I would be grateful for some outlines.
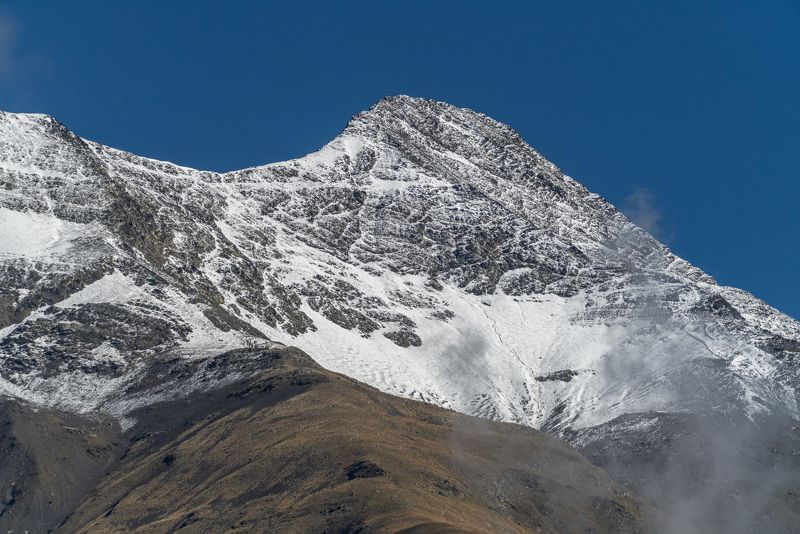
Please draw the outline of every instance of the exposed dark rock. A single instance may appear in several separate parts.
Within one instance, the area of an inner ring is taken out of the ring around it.
[[[422,341],[419,336],[412,332],[405,330],[398,331],[392,331],[384,332],[383,336],[391,340],[397,345],[401,347],[418,346],[422,346]]]
[[[385,476],[387,474],[380,466],[368,461],[363,460],[350,465],[346,469],[347,479],[352,480],[358,478],[369,478]]]
[[[567,369],[563,370],[556,371],[542,375],[536,376],[535,380],[540,382],[557,381],[565,382],[569,382],[574,378],[572,377],[578,376],[581,372],[574,370]]]

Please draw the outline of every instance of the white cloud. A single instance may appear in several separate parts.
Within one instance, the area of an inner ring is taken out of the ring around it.
[[[643,188],[636,188],[632,194],[626,198],[624,212],[636,225],[645,230],[653,236],[658,237],[662,233],[660,223],[663,217],[661,212],[655,207],[653,193],[647,189]]]

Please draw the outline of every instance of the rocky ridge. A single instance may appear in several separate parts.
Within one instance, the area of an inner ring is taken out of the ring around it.
[[[224,174],[198,171],[140,157],[83,140],[46,115],[2,115],[0,219],[6,239],[1,251],[0,337],[2,388],[8,393],[57,406],[94,410],[108,401],[98,384],[134,375],[153,355],[200,355],[240,346],[248,339],[262,337],[307,349],[324,365],[393,393],[433,402],[468,413],[539,426],[582,428],[631,412],[732,410],[749,414],[770,410],[797,416],[795,359],[800,350],[800,325],[739,289],[722,287],[629,222],[621,213],[568,177],[529,146],[513,130],[478,113],[427,100],[393,96],[354,118],[341,135],[318,152],[300,159]],[[541,379],[561,371],[576,374],[568,381]]]
[[[0,114],[0,293],[0,393],[32,403],[78,414],[105,413],[131,425],[130,413],[142,406],[191,394],[197,382],[186,378],[158,391],[137,387],[156,366],[206,357],[268,340],[302,348],[325,366],[391,393],[437,404],[460,412],[542,428],[588,450],[639,431],[654,416],[660,434],[692,435],[672,425],[674,413],[771,427],[776,419],[788,429],[798,417],[800,324],[743,291],[720,285],[636,226],[610,204],[565,175],[510,128],[478,113],[434,101],[401,96],[388,98],[355,117],[334,141],[304,158],[228,173],[199,171],[141,157],[79,138],[50,116]]]

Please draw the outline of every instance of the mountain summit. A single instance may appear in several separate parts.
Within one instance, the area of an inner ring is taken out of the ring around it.
[[[125,381],[152,357],[164,354],[195,356],[240,346],[250,338],[263,338],[304,348],[327,367],[368,382],[388,392],[429,401],[472,414],[548,428],[585,428],[630,412],[718,410],[751,413],[776,410],[797,416],[797,373],[791,357],[798,349],[799,325],[741,290],[717,286],[711,278],[675,255],[598,196],[587,191],[526,144],[515,131],[480,114],[436,101],[399,96],[387,98],[354,118],[337,138],[314,154],[295,160],[224,174],[199,171],[147,159],[83,140],[48,116],[2,114],[0,126],[2,250],[2,389],[32,401],[82,411],[115,406],[107,381]]]
[[[266,342],[298,346],[324,366],[393,394],[421,400],[469,414],[542,428],[586,448],[638,432],[675,434],[686,416],[752,422],[766,418],[798,419],[800,324],[743,291],[717,285],[712,278],[676,255],[610,205],[559,170],[508,127],[478,113],[430,100],[401,96],[387,98],[354,117],[341,134],[318,151],[298,159],[222,174],[151,160],[82,139],[48,116],[1,113],[0,119],[0,394],[80,414],[103,412],[124,422],[133,410],[252,373],[246,362],[204,378],[194,373],[152,388],[142,381],[156,362],[207,358],[240,347]]]

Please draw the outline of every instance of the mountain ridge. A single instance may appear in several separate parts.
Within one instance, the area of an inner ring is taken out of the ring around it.
[[[110,225],[128,225],[121,232],[127,237],[119,241],[132,262],[143,261],[175,286],[197,283],[189,274],[186,281],[159,266],[166,261],[181,261],[193,251],[180,251],[181,217],[190,225],[213,224],[211,240],[226,239],[243,261],[255,264],[269,256],[263,244],[276,244],[277,233],[263,227],[282,225],[288,234],[301,234],[295,242],[328,256],[324,260],[360,266],[383,277],[384,272],[425,277],[435,287],[443,275],[468,294],[553,295],[567,298],[612,279],[606,271],[638,270],[640,278],[674,277],[718,289],[715,301],[723,312],[732,309],[727,296],[757,319],[765,310],[746,293],[717,286],[712,279],[680,258],[635,226],[606,201],[582,187],[535,151],[512,129],[478,113],[430,100],[399,96],[386,98],[354,117],[332,142],[303,158],[220,174],[142,158],[78,138],[49,115],[22,115],[53,134],[57,152],[66,141],[79,179],[54,191],[63,197],[86,182],[87,197],[111,214]],[[247,305],[272,307],[274,317],[249,312],[241,299],[229,299],[217,273],[206,273],[200,283],[209,284],[215,306],[216,320],[252,335],[268,335],[276,327],[296,337],[317,325],[294,295],[269,303],[255,297]],[[311,279],[298,293],[338,327],[344,324],[366,336],[376,329],[376,317],[344,308],[337,295],[324,299],[310,293],[360,293],[360,286],[340,279],[332,283],[350,285],[355,291]],[[66,213],[71,204],[45,190],[38,205],[27,202],[18,208],[64,216],[70,222],[99,219],[98,207],[81,206],[77,213]],[[395,330],[380,329],[401,348],[422,344],[411,319],[387,306],[374,312]],[[252,221],[252,212],[230,213],[235,201],[246,202],[258,194],[261,211],[278,203],[295,201],[290,214],[278,208],[260,229]],[[500,212],[516,227],[511,232],[496,223],[483,232],[472,232],[465,224],[479,224]],[[163,210],[155,196],[161,188],[178,220],[162,222],[152,215]],[[264,184],[300,184],[299,202],[280,191],[262,189]],[[413,203],[424,204],[419,191],[455,198],[417,210]],[[405,231],[441,232],[441,236],[424,235],[414,244],[398,232],[383,230],[390,225]],[[778,335],[798,335],[799,325],[783,315]],[[242,235],[228,220],[251,218],[244,227],[254,238]],[[520,185],[537,194],[529,199],[510,198]],[[199,198],[205,188],[222,190],[211,201]],[[646,280],[637,288],[646,295],[659,281]],[[379,211],[384,198],[399,215]],[[328,205],[313,195],[340,195]],[[101,182],[85,178],[92,173],[110,175]],[[287,292],[279,280],[272,280],[275,293]],[[166,239],[172,240],[173,256],[164,255]],[[406,224],[409,216],[423,217],[423,224]],[[202,259],[193,257],[191,269],[199,269]],[[364,205],[368,197],[377,197],[377,206]],[[107,253],[110,239],[95,247]],[[436,255],[419,249],[428,245],[435,247]],[[604,262],[599,269],[585,269],[591,263]],[[421,297],[434,300],[437,294],[431,290]],[[449,310],[433,307],[432,311],[446,316]],[[23,168],[24,159],[6,170]],[[35,153],[35,141],[23,148]],[[427,227],[424,219],[441,218]],[[275,340],[288,343],[293,338],[282,336]],[[211,207],[212,217],[198,211]],[[517,358],[524,369],[533,365]],[[550,202],[561,212],[541,205]],[[245,312],[230,314],[240,305]],[[54,171],[45,165],[38,173]],[[238,187],[231,198],[226,190]],[[59,161],[44,150],[49,161]],[[374,210],[366,217],[359,217],[368,209]],[[433,138],[433,149],[424,143]],[[181,173],[189,173],[189,184]]]
[[[162,389],[139,388],[148,370],[209,357],[255,343],[298,346],[323,366],[389,392],[470,414],[544,429],[591,453],[619,443],[623,467],[643,453],[632,437],[646,432],[648,443],[675,442],[675,449],[651,446],[646,454],[673,456],[690,442],[717,443],[697,430],[707,420],[748,427],[792,429],[798,417],[800,324],[740,289],[722,286],[635,225],[609,203],[566,176],[510,128],[476,112],[429,100],[394,96],[356,116],[335,139],[305,157],[222,174],[155,161],[81,139],[51,118],[0,114],[0,231],[15,238],[0,244],[0,393],[40,405],[81,414],[101,412],[123,420],[137,407],[192,394],[196,381],[172,381]],[[756,464],[791,469],[792,451],[761,459]],[[622,471],[621,477],[642,485],[642,471]],[[232,379],[252,371],[244,361]],[[744,444],[724,457],[748,453]],[[674,488],[657,487],[656,496]]]

